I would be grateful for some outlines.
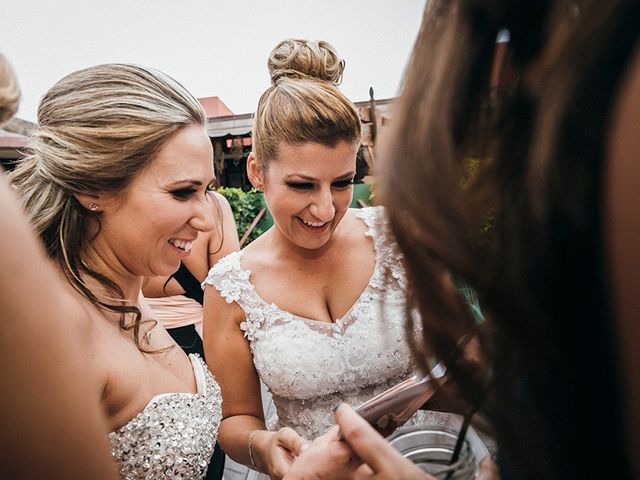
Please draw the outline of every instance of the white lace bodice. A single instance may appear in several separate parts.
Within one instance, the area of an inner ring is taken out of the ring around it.
[[[190,356],[197,385],[198,393],[168,393],[155,396],[140,413],[123,426],[109,434],[113,457],[118,467],[120,478],[129,480],[150,479],[204,479],[210,459],[214,450],[218,429],[221,419],[221,406],[222,400],[219,386],[201,358],[193,354]]]
[[[334,323],[309,320],[284,311],[274,304],[268,304],[258,295],[250,281],[251,272],[241,266],[242,252],[235,252],[222,259],[212,268],[204,284],[213,285],[228,303],[237,302],[247,316],[240,326],[249,341],[256,369],[261,379],[272,392],[278,418],[268,420],[269,428],[291,427],[304,437],[311,439],[322,433],[333,423],[332,406],[341,400],[356,405],[411,375],[410,354],[404,335],[405,274],[401,266],[401,255],[387,233],[387,227],[382,207],[361,209],[356,215],[367,225],[367,235],[373,239],[376,262],[374,271],[365,290],[345,315]]]

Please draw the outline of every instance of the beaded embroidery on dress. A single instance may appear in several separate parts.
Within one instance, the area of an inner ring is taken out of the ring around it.
[[[303,318],[282,310],[276,304],[268,304],[258,295],[250,281],[251,272],[241,267],[242,252],[235,252],[220,260],[210,271],[203,285],[212,284],[229,303],[237,302],[247,316],[240,326],[249,341],[256,369],[261,380],[271,391],[278,416],[267,421],[270,430],[288,426],[309,440],[317,437],[333,424],[332,407],[341,400],[355,406],[405,379],[413,373],[410,353],[404,334],[406,276],[401,264],[401,254],[390,236],[382,207],[372,207],[359,210],[357,216],[367,227],[366,235],[372,239],[376,262],[374,271],[365,290],[344,316],[332,324]]]
[[[204,479],[213,452],[221,419],[221,408],[222,400],[219,386],[203,361],[198,355],[192,354],[190,358],[196,380],[198,393],[168,393],[155,396],[142,411],[125,425],[109,434],[113,458],[117,464],[120,477],[124,479]]]

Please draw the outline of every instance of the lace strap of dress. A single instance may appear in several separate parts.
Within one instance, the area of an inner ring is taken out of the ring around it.
[[[399,249],[391,231],[389,227],[384,207],[380,206],[367,207],[358,211],[357,215],[367,227],[366,235],[372,238],[376,257],[376,269],[374,273],[374,284],[384,284],[388,275],[398,282],[400,288],[406,289],[406,278],[404,270],[402,266],[402,254]]]
[[[202,284],[203,289],[207,284],[215,287],[226,302],[230,304],[235,302],[243,309],[248,320],[253,317],[252,312],[260,309],[262,303],[249,279],[251,272],[242,268],[241,263],[241,252],[237,251],[230,254],[219,260],[210,270],[206,278]],[[253,320],[242,322],[241,327],[245,332],[245,336],[253,337],[253,330],[259,327],[261,322],[257,322]]]
[[[238,302],[241,298],[244,282],[248,283],[248,275],[250,272],[242,270],[240,262],[240,252],[234,252],[219,260],[209,271],[207,276],[201,285],[203,289],[208,285],[215,287],[220,293],[223,298],[229,303]]]
[[[378,252],[380,244],[383,242],[385,236],[383,231],[386,226],[386,220],[383,206],[376,206],[374,207],[366,207],[359,210],[356,215],[367,227],[366,235],[372,238],[376,252]]]

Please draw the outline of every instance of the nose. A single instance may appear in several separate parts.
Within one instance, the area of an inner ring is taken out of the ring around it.
[[[194,211],[189,223],[193,228],[201,232],[207,232],[212,230],[215,225],[214,204],[215,200],[211,193],[206,193],[203,199],[194,202]]]
[[[327,222],[332,220],[335,213],[335,209],[333,201],[333,197],[330,189],[318,191],[314,197],[310,206],[310,213],[318,220],[322,222]]]

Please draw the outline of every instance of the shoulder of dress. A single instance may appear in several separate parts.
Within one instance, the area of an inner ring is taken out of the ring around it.
[[[383,206],[374,206],[372,207],[366,207],[359,210],[355,215],[366,225],[367,229],[365,235],[372,238],[377,249],[381,246],[390,242],[393,243],[387,219],[386,212]]]
[[[201,285],[203,289],[208,285],[214,287],[220,294],[225,301],[230,304],[235,302],[239,304],[242,309],[246,311],[249,305],[259,302],[255,295],[254,288],[250,281],[251,271],[242,268],[241,261],[242,251],[235,251],[219,260],[210,270],[206,278]]]
[[[242,251],[234,251],[217,261],[215,265],[211,267],[206,278],[202,283],[203,289],[207,284],[217,287],[220,282],[225,279],[236,280],[238,281],[248,279],[250,272],[242,269],[241,262]]]
[[[191,360],[196,378],[198,383],[204,382],[205,387],[203,394],[209,397],[216,397],[221,404],[222,401],[219,385],[215,377],[206,364],[203,358],[197,353],[192,353],[188,355]],[[196,373],[196,368],[198,369],[198,373]]]
[[[380,287],[384,289],[390,279],[387,275],[390,275],[402,290],[406,288],[406,278],[403,265],[402,266],[403,256],[396,242],[388,221],[386,211],[383,206],[376,206],[374,207],[367,207],[360,210],[357,215],[367,226],[367,230],[366,235],[372,238],[375,251],[377,263],[377,267],[374,273],[374,284],[379,284]]]
[[[378,225],[386,223],[385,211],[383,206],[371,206],[362,208],[357,211],[356,216],[358,218],[366,224],[370,229]]]

